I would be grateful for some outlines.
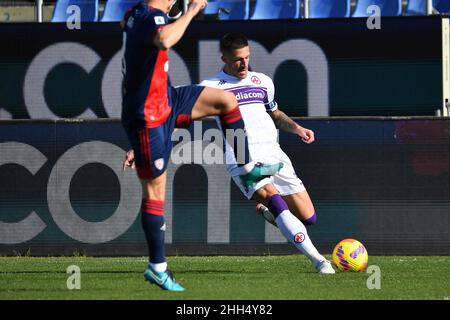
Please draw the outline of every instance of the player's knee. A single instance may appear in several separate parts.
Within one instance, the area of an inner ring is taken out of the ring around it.
[[[304,225],[313,225],[317,223],[317,216],[315,212],[314,212],[312,216],[309,218],[303,221],[302,221]]]
[[[142,194],[144,198],[150,198],[156,200],[164,200],[165,196],[165,176],[164,174],[152,179],[140,179],[143,193]]]

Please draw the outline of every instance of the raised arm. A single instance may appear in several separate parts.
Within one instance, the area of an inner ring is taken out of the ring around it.
[[[283,112],[278,109],[269,113],[271,116],[277,128],[286,132],[296,134],[302,138],[302,141],[308,144],[312,143],[315,139],[313,131],[305,128],[299,125],[293,120]]]
[[[205,8],[207,4],[207,0],[192,0],[189,5],[186,13],[174,22],[170,24],[166,25],[157,32],[154,39],[154,43],[158,48],[162,50],[166,50],[170,48],[176,44],[181,38],[185,32],[192,19],[197,15],[199,11]]]

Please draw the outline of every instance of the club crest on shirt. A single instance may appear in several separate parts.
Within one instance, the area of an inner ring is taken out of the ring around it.
[[[252,76],[251,79],[251,80],[253,83],[258,85],[261,84],[261,80],[256,76]]]
[[[156,25],[161,25],[165,24],[165,20],[164,17],[160,16],[155,16],[154,19]]]
[[[155,166],[158,170],[162,170],[164,166],[164,160],[165,159],[161,158],[154,161],[154,163]]]

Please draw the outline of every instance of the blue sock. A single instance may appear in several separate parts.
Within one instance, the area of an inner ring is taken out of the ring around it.
[[[165,256],[165,232],[164,205],[164,201],[159,201],[146,198],[142,199],[141,216],[141,220],[148,246],[149,252],[149,261],[152,263],[162,263],[166,261]]]

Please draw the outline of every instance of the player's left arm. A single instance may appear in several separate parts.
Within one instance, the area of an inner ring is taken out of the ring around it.
[[[303,127],[298,124],[287,115],[279,109],[277,109],[272,112],[269,112],[277,128],[284,131],[291,133],[296,134],[301,137],[302,141],[308,144],[312,143],[315,139],[313,130],[308,129]]]

